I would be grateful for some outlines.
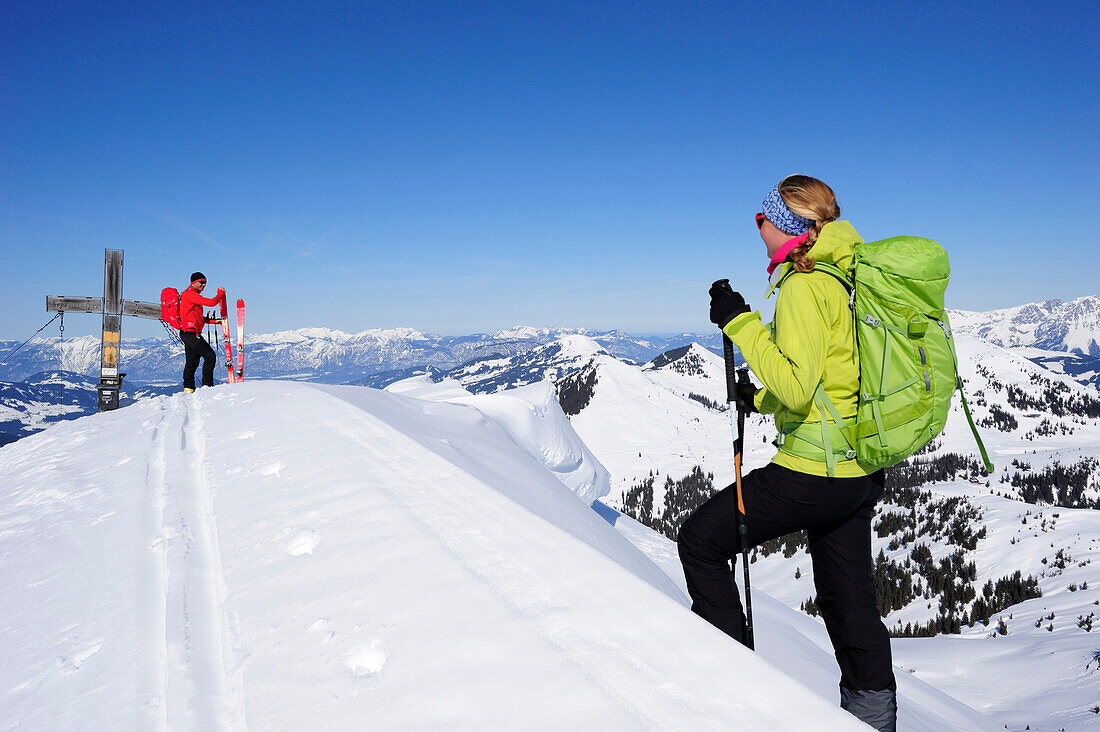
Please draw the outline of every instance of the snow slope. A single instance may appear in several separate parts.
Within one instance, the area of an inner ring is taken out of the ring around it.
[[[65,422],[0,449],[0,592],[0,727],[209,729],[576,728],[605,729],[857,729],[851,717],[691,614],[678,584],[564,485],[591,492],[602,478],[583,452],[569,461],[570,439],[547,453],[524,429],[539,431],[540,394],[513,395],[481,410],[476,396],[465,403],[432,402],[363,388],[253,382],[146,400],[126,409]]]
[[[756,610],[756,633],[760,655],[826,698],[837,698],[838,672],[829,640],[820,621],[793,610],[755,589],[753,597]],[[975,730],[991,728],[990,721],[943,691],[904,673],[898,669],[901,730]],[[658,566],[680,590],[682,598],[687,596],[684,577],[674,543],[612,508],[596,501],[593,508]],[[528,386],[521,390],[486,397],[482,396],[468,397],[449,390],[435,390],[427,377],[395,383],[389,389],[403,393],[417,392],[426,398],[455,402],[474,402],[484,411],[486,404],[497,400],[506,401],[522,397],[531,404],[542,404],[552,396],[548,384]],[[537,435],[540,443],[545,440],[549,425],[544,424],[536,430],[521,430],[520,434]],[[556,422],[561,416],[554,416],[549,421]]]

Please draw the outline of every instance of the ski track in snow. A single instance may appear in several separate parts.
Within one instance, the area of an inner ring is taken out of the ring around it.
[[[225,600],[226,590],[219,550],[212,497],[205,471],[205,446],[200,408],[195,400],[185,403],[176,399],[157,427],[151,465],[155,512],[160,512],[156,543],[162,556],[155,584],[160,594],[155,603],[158,615],[153,619],[161,668],[158,674],[159,697],[163,700],[156,721],[161,729],[186,727],[192,729],[245,729],[243,695],[239,664],[230,673],[226,667],[234,646]]]
[[[152,714],[156,728],[160,730],[168,729],[166,698],[167,672],[167,638],[166,583],[168,575],[166,542],[168,538],[163,522],[165,501],[167,421],[166,404],[162,402],[160,419],[151,432],[151,447],[147,448],[146,487],[153,499],[147,503],[146,520],[148,535],[152,537],[149,548],[154,557],[153,578],[148,584],[151,596],[148,601],[148,611],[150,615],[148,626],[151,632],[150,647],[154,650],[155,662],[152,676],[153,688],[144,693],[150,700],[145,706]]]

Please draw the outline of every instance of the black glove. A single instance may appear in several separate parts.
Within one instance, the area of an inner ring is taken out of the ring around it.
[[[755,393],[759,390],[750,382],[736,384],[736,394],[738,402],[738,408],[747,413],[757,412],[754,403],[754,399]]]
[[[711,300],[710,305],[710,318],[711,322],[723,329],[734,317],[751,311],[741,294],[732,290],[728,280],[722,279],[713,283],[709,292]]]

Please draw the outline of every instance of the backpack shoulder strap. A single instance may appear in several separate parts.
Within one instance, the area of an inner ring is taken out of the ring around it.
[[[854,284],[850,281],[844,272],[834,265],[826,263],[816,263],[813,271],[821,272],[830,275],[840,283],[850,295],[854,288]],[[777,281],[773,288],[779,288],[791,275],[796,273],[796,270],[792,267]]]
[[[854,285],[843,271],[834,265],[826,263],[816,263],[814,270],[828,274],[841,283],[850,296],[854,289]]]

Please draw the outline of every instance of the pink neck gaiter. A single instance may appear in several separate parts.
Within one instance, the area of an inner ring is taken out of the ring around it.
[[[809,231],[790,239],[783,244],[771,259],[767,269],[769,277],[779,265],[785,261],[787,257],[793,249],[805,243],[809,235]]]

